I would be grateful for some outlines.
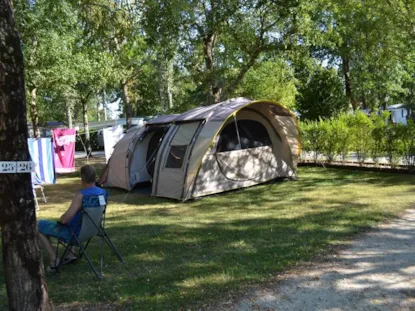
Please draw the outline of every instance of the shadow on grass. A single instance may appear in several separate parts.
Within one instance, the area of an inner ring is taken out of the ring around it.
[[[405,202],[398,208],[387,210],[357,200],[352,187],[360,187],[367,190],[360,194],[371,196],[370,189],[377,187],[402,186],[401,196],[412,197],[411,187],[415,182],[410,178],[385,174],[302,168],[299,182],[288,182],[272,183],[184,203],[130,194],[125,199],[125,193],[111,189],[108,210],[108,232],[127,263],[123,266],[106,250],[103,282],[96,282],[84,260],[63,268],[61,274],[48,276],[47,281],[50,295],[55,303],[76,303],[87,304],[114,302],[121,305],[123,310],[176,310],[194,307],[205,309],[205,304],[240,290],[250,284],[265,281],[277,273],[303,260],[309,260],[314,256],[325,251],[329,245],[344,245],[351,234],[363,230],[407,207]],[[69,201],[78,185],[76,178],[48,188],[46,193],[56,201]],[[91,257],[98,258],[99,243],[93,242],[89,250]],[[5,297],[4,287],[0,292],[0,299]],[[321,196],[329,197],[324,201]]]
[[[384,215],[370,211],[362,221],[359,211],[366,206],[356,205],[346,208],[339,204],[328,211],[309,214],[302,217],[284,219],[276,218],[260,218],[200,225],[193,228],[186,225],[151,225],[145,224],[112,226],[108,231],[127,262],[125,266],[119,265],[114,257],[107,256],[106,276],[97,289],[91,273],[87,273],[87,266],[81,263],[63,270],[61,275],[49,277],[48,282],[56,301],[68,301],[72,298],[57,295],[56,290],[75,289],[60,283],[66,274],[82,282],[82,292],[77,292],[76,301],[93,303],[97,301],[124,301],[126,308],[153,310],[177,310],[186,306],[200,305],[201,302],[221,297],[227,292],[238,289],[252,282],[259,282],[301,260],[308,260],[320,253],[328,245],[335,242],[339,245],[343,239],[352,233],[368,228],[372,222],[382,220]]]

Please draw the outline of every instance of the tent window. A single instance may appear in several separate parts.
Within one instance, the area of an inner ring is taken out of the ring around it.
[[[267,130],[262,123],[252,120],[237,120],[238,132],[234,121],[230,123],[221,131],[217,146],[217,152],[223,152],[235,150],[253,148],[271,145],[271,140]],[[238,134],[239,130],[240,144],[239,143]]]
[[[170,146],[170,149],[169,154],[167,159],[166,168],[182,168],[185,156],[187,149],[188,145],[183,145],[185,146]]]

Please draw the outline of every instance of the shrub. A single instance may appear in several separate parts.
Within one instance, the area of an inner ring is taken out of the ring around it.
[[[349,123],[351,131],[352,141],[352,148],[355,152],[360,165],[362,165],[367,158],[370,152],[371,147],[373,124],[371,120],[365,113],[356,110],[354,117],[349,119]]]
[[[380,157],[386,157],[391,167],[396,167],[401,161],[406,165],[412,168],[415,168],[415,124],[412,120],[408,121],[408,125],[396,124],[387,122],[389,113],[385,112],[381,114],[372,114],[370,117],[361,112],[357,111],[354,115],[348,114],[340,114],[337,118],[315,121],[306,121],[300,123],[303,150],[309,152],[314,152],[314,161],[317,162],[319,155],[324,155],[329,163],[335,160],[337,156],[341,157],[344,162],[349,152],[354,151],[361,166],[370,155],[376,165],[378,165]]]
[[[370,150],[370,155],[373,161],[376,166],[379,164],[379,160],[384,154],[385,149],[386,125],[387,120],[389,116],[389,112],[385,112],[379,115],[374,113],[370,116],[373,126],[371,136],[371,142],[372,142]]]
[[[326,139],[323,127],[322,127],[321,121],[314,121],[305,122],[301,123],[301,130],[303,142],[302,141],[303,151],[314,152],[314,162],[318,162],[318,156],[323,153],[325,139]]]

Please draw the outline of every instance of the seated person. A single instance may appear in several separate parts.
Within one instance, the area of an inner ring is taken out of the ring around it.
[[[87,196],[91,195],[95,196],[104,195],[105,191],[95,185],[96,177],[96,172],[93,166],[89,165],[86,165],[81,168],[81,179],[84,189],[77,193],[73,199],[71,204],[65,213],[62,214],[58,222],[47,220],[40,220],[38,224],[39,238],[42,247],[47,251],[50,261],[49,265],[46,270],[49,272],[54,271],[56,267],[59,263],[49,237],[61,238],[65,241],[69,241],[71,234],[68,225],[74,232],[77,228],[81,215],[80,211],[82,204],[83,196]],[[66,262],[75,260],[76,258],[70,251],[69,253],[70,257],[65,258]]]

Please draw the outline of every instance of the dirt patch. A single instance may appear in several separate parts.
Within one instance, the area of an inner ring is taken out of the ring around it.
[[[257,286],[238,298],[215,306],[212,310],[268,311],[273,310],[328,310],[332,311],[345,310],[415,310],[415,208],[408,211],[400,217],[361,236],[348,247],[319,261],[302,266],[278,277],[273,284]]]

